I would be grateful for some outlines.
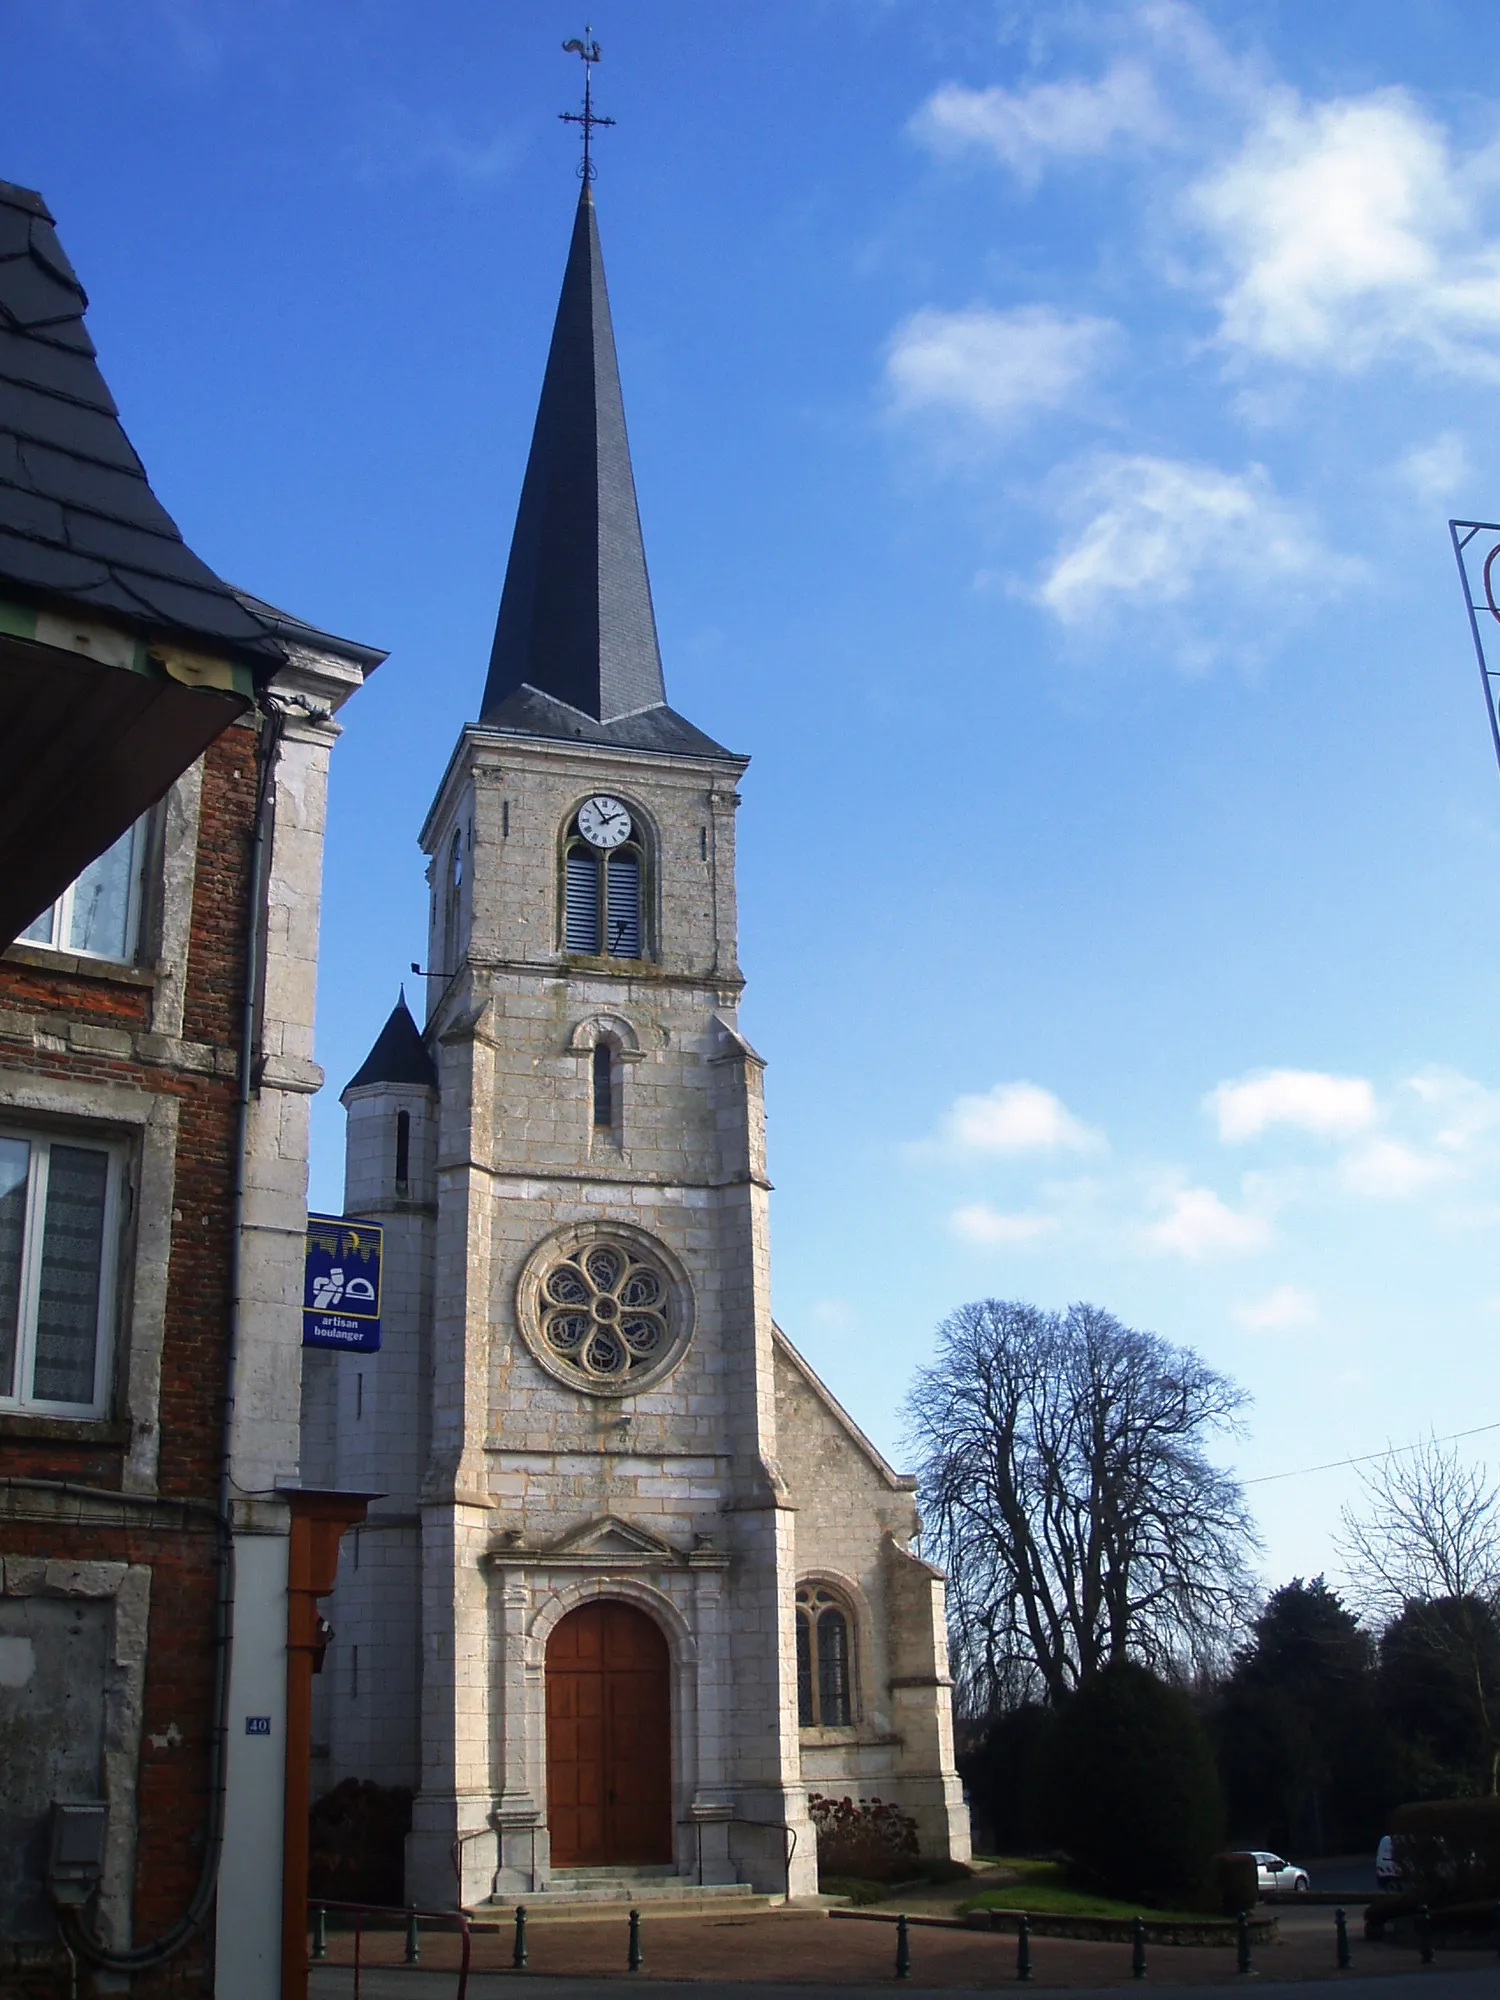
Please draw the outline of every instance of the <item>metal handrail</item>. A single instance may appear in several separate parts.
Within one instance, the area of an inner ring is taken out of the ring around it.
[[[696,1819],[683,1820],[678,1824],[695,1826],[696,1833],[698,1886],[703,1887],[703,1853],[702,1838],[704,1824],[711,1824],[752,1826],[763,1830],[779,1829],[783,1833],[784,1895],[790,1899],[790,1873],[797,1843],[797,1829],[788,1822],[767,1819],[763,1820],[729,1813],[707,1822]]]
[[[409,1954],[414,1944],[416,1927],[421,1920],[458,1924],[461,1936],[461,1959],[455,2000],[466,2000],[471,1953],[471,1933],[468,1919],[462,1911],[426,1911],[411,1907],[370,1905],[322,1899],[309,1899],[309,1910],[319,1915],[331,1911],[354,1915],[354,1979],[353,2000],[361,2000],[361,1951],[362,1925],[358,1919],[366,1915],[397,1919],[409,1926]],[[314,1956],[322,1956],[315,1941]]]

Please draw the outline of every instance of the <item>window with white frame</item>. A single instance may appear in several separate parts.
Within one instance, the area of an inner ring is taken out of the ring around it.
[[[21,942],[126,964],[135,958],[140,915],[142,867],[148,844],[149,815],[137,821],[112,847],[87,867],[63,893],[61,897],[20,934]]]
[[[109,1401],[109,1332],[113,1318],[123,1161],[119,1146],[77,1137],[0,1127],[0,1408],[83,1418],[105,1415]]]

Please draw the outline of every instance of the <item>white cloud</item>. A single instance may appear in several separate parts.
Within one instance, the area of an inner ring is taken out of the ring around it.
[[[1145,1231],[1149,1247],[1198,1261],[1215,1255],[1244,1253],[1260,1248],[1270,1240],[1270,1225],[1264,1217],[1230,1209],[1213,1191],[1203,1188],[1189,1188],[1177,1192],[1168,1215]]]
[[[1296,584],[1309,591],[1345,581],[1351,566],[1330,555],[1304,516],[1277,496],[1263,468],[1253,466],[1239,476],[1205,465],[1135,454],[1099,461],[1070,498],[1070,513],[1092,512],[1076,536],[1059,550],[1036,596],[1066,624],[1083,624],[1117,601],[1155,606],[1184,599],[1208,582],[1222,588]]]
[[[1253,1332],[1266,1332],[1308,1327],[1317,1323],[1319,1316],[1316,1300],[1312,1294],[1290,1284],[1284,1284],[1274,1288],[1262,1299],[1245,1304],[1236,1310],[1235,1317],[1242,1326]]]
[[[1366,1079],[1311,1071],[1280,1069],[1218,1085],[1204,1100],[1204,1106],[1217,1117],[1220,1139],[1231,1143],[1253,1138],[1275,1125],[1289,1125],[1323,1136],[1347,1136],[1371,1125],[1377,1115],[1373,1088]]]
[[[1347,1190],[1361,1197],[1377,1200],[1408,1200],[1426,1191],[1437,1182],[1450,1178],[1455,1170],[1449,1161],[1420,1153],[1396,1140],[1378,1137],[1344,1157],[1339,1174]]]
[[[1097,1151],[1106,1144],[1102,1134],[1074,1117],[1054,1094],[1029,1082],[998,1085],[984,1095],[964,1095],[955,1100],[945,1119],[943,1135],[949,1147],[961,1152],[979,1154],[1010,1154],[1065,1151]]]
[[[1032,1214],[1009,1214],[1001,1212],[986,1204],[979,1203],[959,1208],[950,1218],[950,1225],[956,1234],[973,1243],[984,1245],[1012,1245],[1030,1241],[1056,1230],[1059,1225],[1056,1218]]]
[[[1223,262],[1219,301],[1222,337],[1238,348],[1284,361],[1354,370],[1397,353],[1422,351],[1446,368],[1500,379],[1500,240],[1483,235],[1470,189],[1490,176],[1473,162],[1455,165],[1446,132],[1402,90],[1306,105],[1287,90],[1276,91],[1236,157],[1193,189],[1188,205],[1218,243]]]
[[[1433,1143],[1454,1155],[1473,1155],[1500,1125],[1500,1094],[1455,1070],[1435,1066],[1409,1079],[1409,1085],[1429,1117],[1439,1121],[1431,1135]]]
[[[980,309],[952,312],[923,308],[898,327],[887,354],[886,375],[897,408],[906,411],[937,408],[957,412],[997,429],[1007,429],[1034,412],[1066,407],[1102,369],[1121,335],[1114,321],[1086,316],[1067,317],[1043,305],[1000,311]]]
[[[976,146],[987,150],[1024,179],[1032,182],[1050,160],[1099,155],[1115,148],[1121,140],[1154,141],[1165,136],[1167,125],[1150,73],[1138,63],[1122,59],[1094,83],[1072,79],[1011,90],[998,86],[979,90],[956,84],[941,86],[912,118],[912,131],[935,151],[953,153]]]
[[[1461,487],[1472,471],[1464,439],[1457,431],[1443,431],[1427,445],[1413,449],[1398,462],[1396,473],[1422,502],[1435,503],[1444,500]]]

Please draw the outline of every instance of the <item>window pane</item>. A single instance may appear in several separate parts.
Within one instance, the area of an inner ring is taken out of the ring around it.
[[[610,856],[607,868],[607,909],[609,933],[608,950],[611,955],[635,958],[641,956],[640,917],[640,863],[633,855]]]
[[[593,1121],[596,1126],[609,1127],[612,1123],[612,1057],[609,1045],[599,1042],[594,1049],[592,1060],[593,1094]]]
[[[108,1155],[101,1151],[54,1144],[50,1147],[32,1393],[36,1400],[87,1405],[94,1403]]]
[[[130,921],[136,839],[134,826],[77,878],[72,889],[72,908],[65,948],[122,961],[131,954]]]
[[[566,860],[565,948],[570,951],[591,954],[599,953],[599,893],[598,866],[593,856],[576,848],[568,853]]]
[[[31,1146],[24,1139],[0,1138],[0,1395],[14,1395],[14,1374],[19,1318],[19,1297]]]
[[[54,904],[40,914],[30,926],[20,933],[20,940],[45,945],[52,945],[54,926],[58,914],[59,906]]]
[[[796,1635],[799,1727],[811,1727],[815,1720],[811,1655],[811,1630],[809,1618],[799,1610],[796,1615]]]
[[[820,1720],[826,1725],[839,1726],[847,1725],[850,1719],[847,1623],[842,1611],[827,1609],[819,1614],[817,1626],[819,1699]]]

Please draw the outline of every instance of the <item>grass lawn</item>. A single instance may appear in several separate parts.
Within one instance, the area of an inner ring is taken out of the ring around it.
[[[1203,1922],[1205,1913],[1165,1910],[1105,1897],[1071,1885],[1060,1863],[1001,1857],[991,1862],[988,1857],[978,1866],[998,1866],[1015,1873],[1020,1879],[997,1888],[979,1890],[958,1904],[958,1914],[995,1908],[1130,1919],[1138,1915],[1148,1919]]]

